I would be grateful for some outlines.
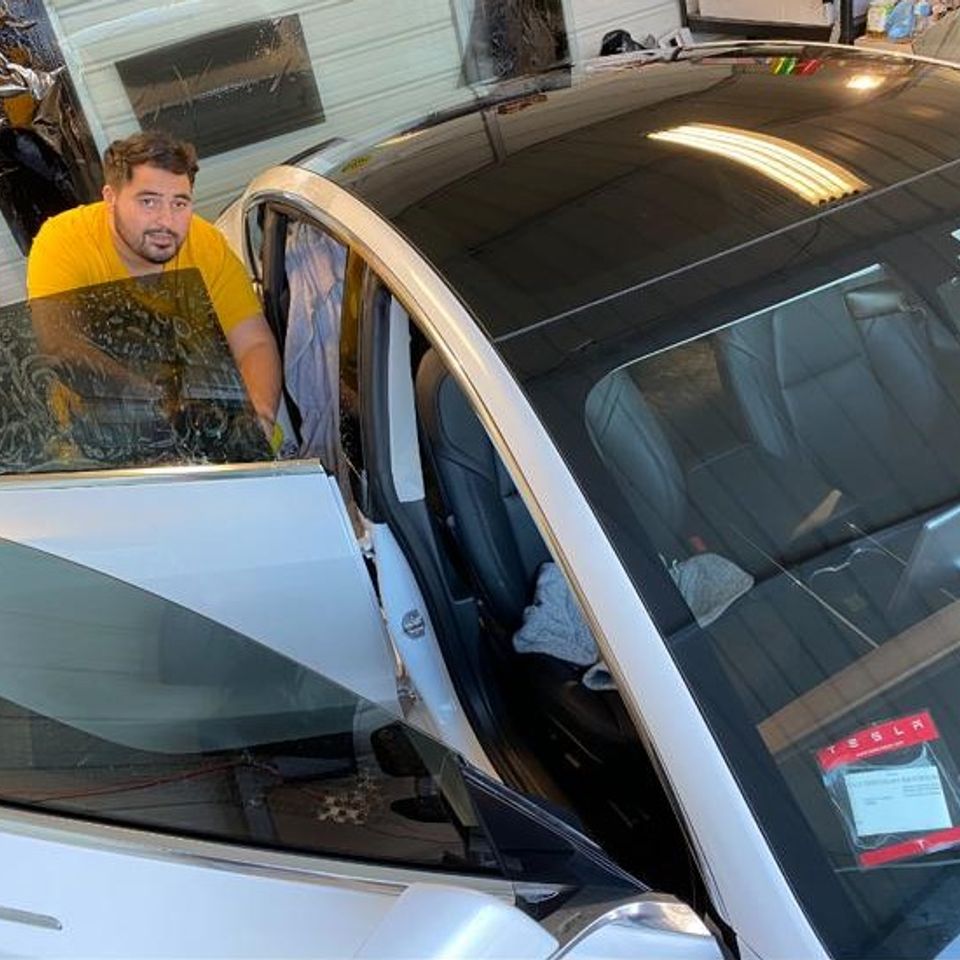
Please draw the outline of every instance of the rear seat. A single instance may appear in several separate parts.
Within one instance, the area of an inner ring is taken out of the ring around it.
[[[593,389],[587,404],[587,423],[595,444],[644,530],[667,562],[706,548],[734,560],[757,577],[758,584],[710,627],[712,643],[757,721],[822,681],[902,627],[885,606],[901,570],[883,548],[906,557],[923,517],[957,495],[960,484],[960,348],[956,333],[879,268],[854,283],[833,286],[738,323],[714,335],[712,343],[727,390],[736,399],[747,427],[746,442],[682,467],[656,415],[649,408],[635,378],[643,378],[643,363],[613,373]],[[844,569],[856,549],[856,569]]]
[[[658,553],[669,563],[704,550],[723,554],[760,579],[776,571],[778,564],[821,552],[850,535],[843,522],[849,505],[806,460],[789,450],[781,457],[744,443],[683,470],[656,415],[650,409],[628,367],[609,375],[592,390],[586,405],[586,422],[594,443]]]
[[[944,327],[927,306],[908,294],[886,271],[876,270],[865,283],[833,286],[722,330],[715,339],[719,363],[758,449],[778,458],[805,455],[829,483],[855,501],[868,529],[877,531],[954,498],[960,482],[960,413],[955,392],[960,376],[955,334]]]
[[[668,564],[705,548],[735,561],[755,575],[758,584],[709,626],[711,647],[741,693],[741,700],[756,723],[868,650],[860,635],[777,568],[793,553],[812,552],[815,557],[831,557],[830,543],[851,537],[840,521],[846,514],[842,496],[822,522],[799,532],[800,518],[811,514],[817,501],[829,497],[830,487],[800,459],[785,460],[747,446],[683,472],[664,433],[628,369],[621,369],[599,383],[587,400],[587,421],[595,446],[655,547]]]

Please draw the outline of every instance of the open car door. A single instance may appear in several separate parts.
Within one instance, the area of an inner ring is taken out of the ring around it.
[[[630,922],[615,936],[636,942],[639,951],[603,954],[643,956],[658,936],[682,951],[670,955],[717,960],[716,945],[704,929],[690,935],[690,915],[676,916],[678,905],[656,897],[609,861],[594,844],[543,809],[472,769],[448,748],[404,724],[393,714],[247,636],[123,581],[22,544],[0,540],[0,855],[8,868],[0,890],[0,954],[38,957],[131,956],[553,957],[563,944],[572,949],[613,906]]]
[[[197,271],[163,273],[163,286],[145,288],[134,281],[101,285],[74,293],[4,308],[0,317],[0,382],[5,398],[3,445],[0,451],[0,536],[86,565],[157,594],[251,636],[381,704],[397,710],[394,659],[372,585],[338,487],[317,462],[276,463],[263,437]]]

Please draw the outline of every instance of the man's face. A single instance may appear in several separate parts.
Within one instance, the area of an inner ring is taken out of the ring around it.
[[[133,167],[131,179],[116,189],[108,185],[104,187],[103,196],[112,217],[112,225],[121,255],[131,267],[147,269],[152,266],[164,264],[176,255],[186,238],[192,213],[192,190],[188,176],[176,174],[148,165]]]

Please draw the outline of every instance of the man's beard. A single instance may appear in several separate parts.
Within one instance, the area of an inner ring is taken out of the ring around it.
[[[114,211],[114,226],[117,234],[126,245],[139,256],[151,263],[162,265],[173,259],[179,251],[183,243],[183,239],[171,231],[162,229],[147,231],[138,236],[133,235],[126,230],[121,220]],[[150,236],[169,237],[172,242],[169,246],[161,250],[152,249],[149,240]]]

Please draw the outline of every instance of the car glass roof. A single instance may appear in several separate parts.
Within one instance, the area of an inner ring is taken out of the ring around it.
[[[958,73],[942,66],[897,57],[864,55],[834,47],[723,46],[678,63],[650,63],[579,78],[557,73],[510,100],[493,100],[380,142],[327,174],[385,216],[428,257],[472,309],[492,339],[508,337],[745,244],[795,224],[808,223],[834,207],[952,161],[960,152],[960,124],[956,123]],[[788,180],[807,177],[814,164],[813,180],[835,184],[832,192],[804,196]],[[703,143],[716,129],[731,142],[712,152]],[[771,174],[786,167],[786,179]]]

